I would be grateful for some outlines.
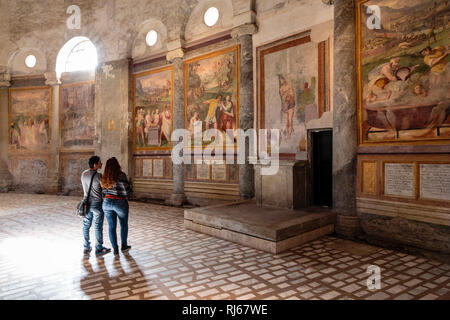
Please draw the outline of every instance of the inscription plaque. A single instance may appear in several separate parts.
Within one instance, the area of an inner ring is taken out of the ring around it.
[[[156,159],[154,160],[153,161],[153,176],[156,177],[163,177],[164,175],[163,159]]]
[[[209,164],[204,164],[198,164],[197,167],[197,179],[205,180],[209,180],[210,178],[210,168]]]
[[[143,176],[146,177],[152,177],[153,175],[153,161],[149,159],[145,159],[147,160],[143,160]]]
[[[420,164],[420,197],[423,198],[433,199],[444,200],[450,201],[450,164]]]
[[[385,163],[385,195],[403,196],[412,197],[415,195],[414,184],[414,173],[413,164],[407,164]]]
[[[212,167],[212,180],[221,181],[225,181],[226,179],[226,165],[224,164],[213,164]]]

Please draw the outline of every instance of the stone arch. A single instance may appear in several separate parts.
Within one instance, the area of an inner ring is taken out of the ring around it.
[[[134,38],[130,41],[131,45],[129,49],[129,56],[133,59],[140,59],[151,56],[167,52],[167,46],[168,32],[167,28],[164,23],[160,20],[156,18],[150,18],[139,25],[136,29]],[[156,44],[150,48],[146,42],[146,37],[147,33],[152,30],[156,30],[158,37]]]
[[[10,73],[14,75],[22,75],[41,74],[47,71],[47,61],[46,57],[44,53],[41,49],[34,47],[30,47],[28,48],[22,48],[15,51],[9,58],[7,67]],[[28,55],[34,55],[36,58],[36,65],[32,68],[28,68],[25,64],[25,60]]]
[[[59,77],[65,70],[64,69],[68,59],[72,53],[73,49],[75,49],[80,43],[87,44],[89,50],[92,49],[92,53],[95,55],[95,67],[98,63],[98,56],[97,49],[91,39],[85,37],[80,36],[72,38],[63,45],[59,51],[56,59],[55,70]],[[90,61],[92,64],[94,61]]]
[[[187,43],[211,36],[215,34],[227,31],[233,28],[234,22],[233,4],[232,0],[200,0],[198,4],[193,9],[185,25],[183,32],[183,37]],[[219,20],[214,26],[208,27],[204,22],[204,14],[209,7],[216,7],[219,11]]]

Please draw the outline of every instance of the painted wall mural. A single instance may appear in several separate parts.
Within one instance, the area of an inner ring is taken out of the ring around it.
[[[194,144],[194,132],[197,128],[203,132],[209,129],[217,129],[222,133],[223,143],[226,143],[227,139],[225,135],[227,130],[233,130],[233,136],[228,137],[235,144],[237,140],[237,130],[239,126],[239,48],[237,46],[192,59],[185,62],[185,128],[189,130],[191,134],[191,143]],[[209,145],[211,142],[204,141],[202,145]]]
[[[60,119],[61,141],[61,147],[64,149],[92,149],[94,140],[95,130],[95,113],[94,109],[95,91],[95,86],[94,82],[85,82],[76,84],[62,85],[60,91]]]
[[[162,150],[172,148],[171,138],[173,130],[173,67],[171,66],[134,75],[133,80],[134,117],[133,121],[134,125],[134,145],[136,150]]]
[[[450,29],[448,0],[358,0],[357,11],[358,88],[359,92],[359,140],[362,145],[385,143],[432,141],[450,139],[450,90],[449,41]],[[372,14],[367,14],[369,6],[380,7],[380,28],[369,28],[367,22]]]
[[[18,88],[10,89],[9,102],[10,143],[11,147],[16,150],[29,151],[35,151],[47,149],[50,141],[51,111],[51,88],[47,87],[34,87],[30,88]]]
[[[325,42],[318,44],[311,42],[311,37],[307,35],[296,39],[292,39],[258,49],[259,65],[259,115],[260,129],[280,129],[280,154],[295,155],[301,152],[305,152],[307,147],[307,123],[320,117],[326,111],[325,100]]]

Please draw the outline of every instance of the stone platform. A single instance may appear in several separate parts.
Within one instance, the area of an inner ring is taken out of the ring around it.
[[[271,253],[277,254],[286,250],[311,241],[334,232],[335,214],[326,208],[311,208],[303,210],[291,210],[279,208],[257,206],[255,200],[249,200],[214,206],[190,209],[186,209],[184,213],[184,226],[189,229]]]

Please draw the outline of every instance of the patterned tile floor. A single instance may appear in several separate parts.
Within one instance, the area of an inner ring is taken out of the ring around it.
[[[293,249],[279,255],[274,255],[184,229],[182,209],[139,203],[131,203],[129,242],[133,247],[128,254],[115,257],[111,254],[98,258],[92,253],[90,257],[84,259],[82,252],[81,220],[73,214],[78,198],[40,195],[10,194],[0,194],[0,299],[154,299],[163,300],[187,299],[192,300],[259,299],[449,299],[450,287],[450,265],[418,257],[331,237],[327,237]],[[367,288],[367,279],[371,276],[367,272],[368,265],[377,265],[381,271],[381,289],[372,291]],[[104,237],[106,245],[110,246],[107,232],[107,224],[105,219]]]

